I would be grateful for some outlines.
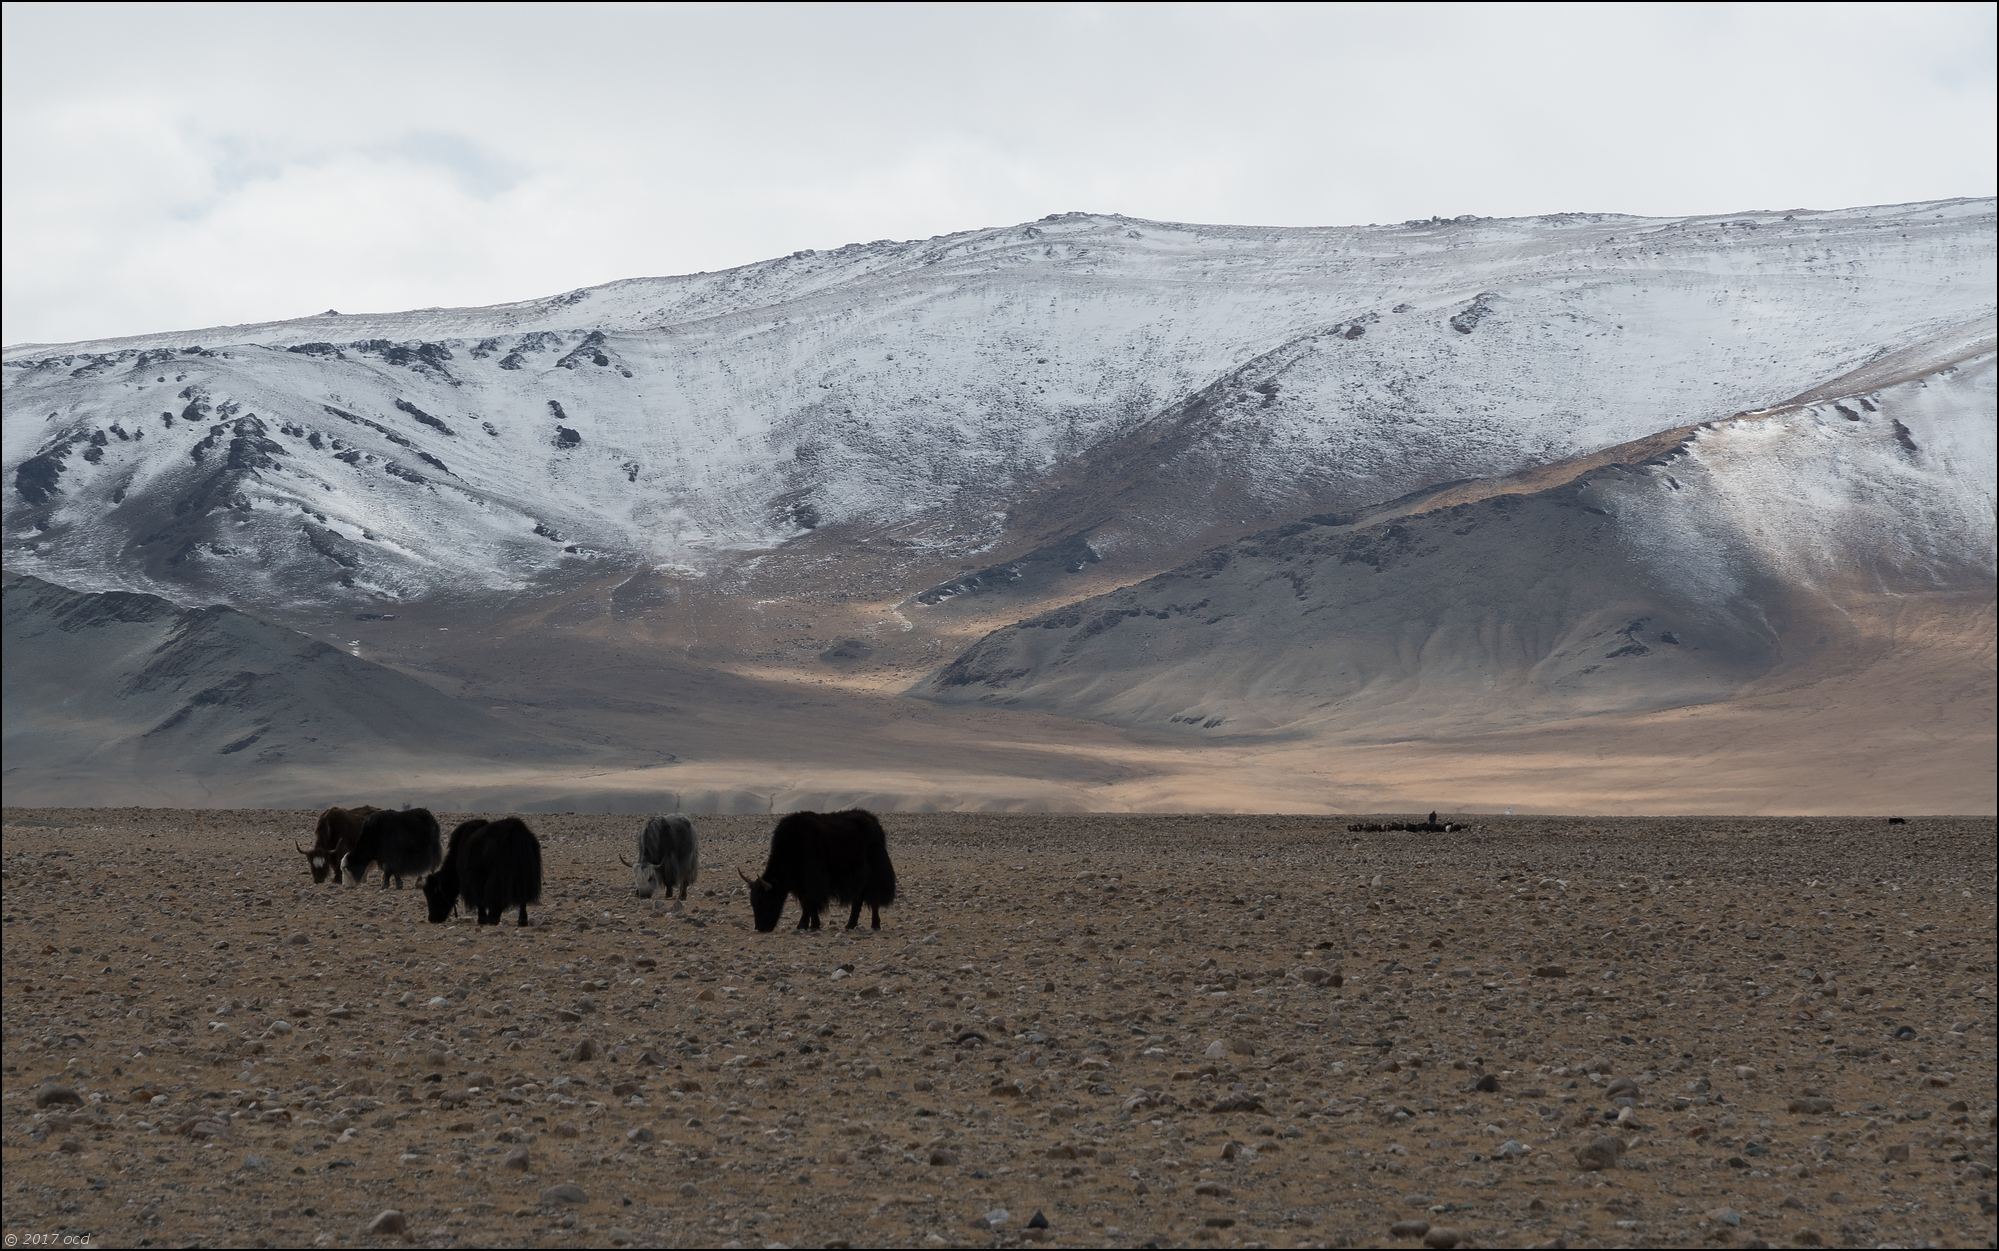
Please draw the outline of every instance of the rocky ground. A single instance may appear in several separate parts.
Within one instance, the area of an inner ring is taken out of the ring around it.
[[[313,885],[291,843],[312,827],[300,813],[7,809],[4,832],[4,1223],[9,1247],[68,1233],[102,1245],[1141,1245],[1994,1245],[1995,846],[1992,820],[1478,819],[1469,833],[1359,835],[1330,818],[930,816],[885,819],[905,894],[879,931],[755,934],[734,865],[759,864],[769,818],[700,820],[705,876],[683,909],[634,899],[616,858],[637,832],[632,817],[540,816],[548,887],[528,929],[425,924],[418,892]]]

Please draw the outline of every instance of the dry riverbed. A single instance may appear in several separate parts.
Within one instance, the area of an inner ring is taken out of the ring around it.
[[[1348,834],[1344,818],[932,816],[884,818],[905,895],[878,931],[755,934],[734,865],[760,865],[769,818],[701,819],[703,878],[683,909],[634,899],[616,854],[629,851],[636,818],[540,814],[548,883],[530,928],[425,923],[420,892],[313,885],[291,841],[310,838],[310,816],[275,811],[8,810],[4,830],[4,1226],[8,1237],[84,1235],[100,1245],[1142,1245],[1992,1246],[1995,1239],[1995,823],[1977,820],[1479,818],[1462,834]]]

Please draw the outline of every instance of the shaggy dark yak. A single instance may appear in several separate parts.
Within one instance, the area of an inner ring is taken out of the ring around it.
[[[476,913],[478,924],[498,924],[506,909],[518,908],[518,925],[528,925],[527,904],[539,904],[542,881],[542,859],[538,839],[520,818],[510,817],[495,821],[468,821],[455,829],[445,862],[423,882],[431,922],[447,921],[460,899]]]
[[[425,807],[398,811],[380,811],[366,818],[354,847],[345,858],[346,870],[356,884],[363,880],[370,865],[378,863],[382,866],[384,889],[393,877],[398,890],[403,887],[405,877],[422,875],[434,869],[442,859],[441,832],[435,816]]]
[[[768,859],[761,875],[754,879],[740,869],[739,873],[749,885],[755,926],[760,933],[775,929],[788,895],[797,895],[802,911],[798,929],[821,929],[820,917],[829,899],[852,904],[847,929],[856,927],[863,903],[870,907],[872,928],[880,929],[879,908],[893,904],[897,891],[895,872],[887,852],[885,834],[876,816],[864,810],[856,809],[827,814],[804,812],[785,815],[774,829]]]
[[[637,864],[619,857],[625,865],[634,870],[634,889],[639,898],[649,898],[659,889],[671,896],[677,887],[679,900],[683,902],[698,873],[698,851],[695,830],[688,818],[677,815],[651,817],[639,835]]]
[[[310,849],[294,846],[307,859],[313,881],[321,884],[330,876],[336,884],[342,882],[340,859],[353,849],[365,820],[380,809],[370,805],[363,805],[350,808],[330,807],[321,814],[316,827],[314,846]]]

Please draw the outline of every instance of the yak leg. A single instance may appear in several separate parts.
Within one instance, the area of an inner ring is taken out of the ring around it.
[[[870,905],[871,917],[871,928],[877,930],[881,929],[881,923],[878,905]]]
[[[517,923],[519,927],[526,927],[529,923],[525,903],[519,905],[518,919]]]
[[[852,905],[848,922],[846,928],[850,930],[857,927],[862,906],[862,902],[857,899]]]
[[[811,928],[812,916],[810,912],[801,909],[801,913],[797,929],[804,930]]]

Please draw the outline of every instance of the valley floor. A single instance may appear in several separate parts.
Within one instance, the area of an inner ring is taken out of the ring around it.
[[[1422,1245],[1537,1245],[1991,1245],[1995,1238],[1995,826],[1989,818],[1485,818],[1454,835],[1352,835],[1344,817],[939,815],[885,817],[904,895],[877,931],[755,934],[735,867],[760,864],[769,817],[700,818],[704,876],[683,909],[633,898],[618,859],[636,833],[631,817],[541,814],[548,883],[528,929],[425,924],[418,892],[312,885],[291,843],[311,830],[298,812],[8,808],[4,828],[4,1214],[7,1235],[88,1235],[94,1245],[1114,1245]],[[407,1234],[368,1232],[391,1209]]]

